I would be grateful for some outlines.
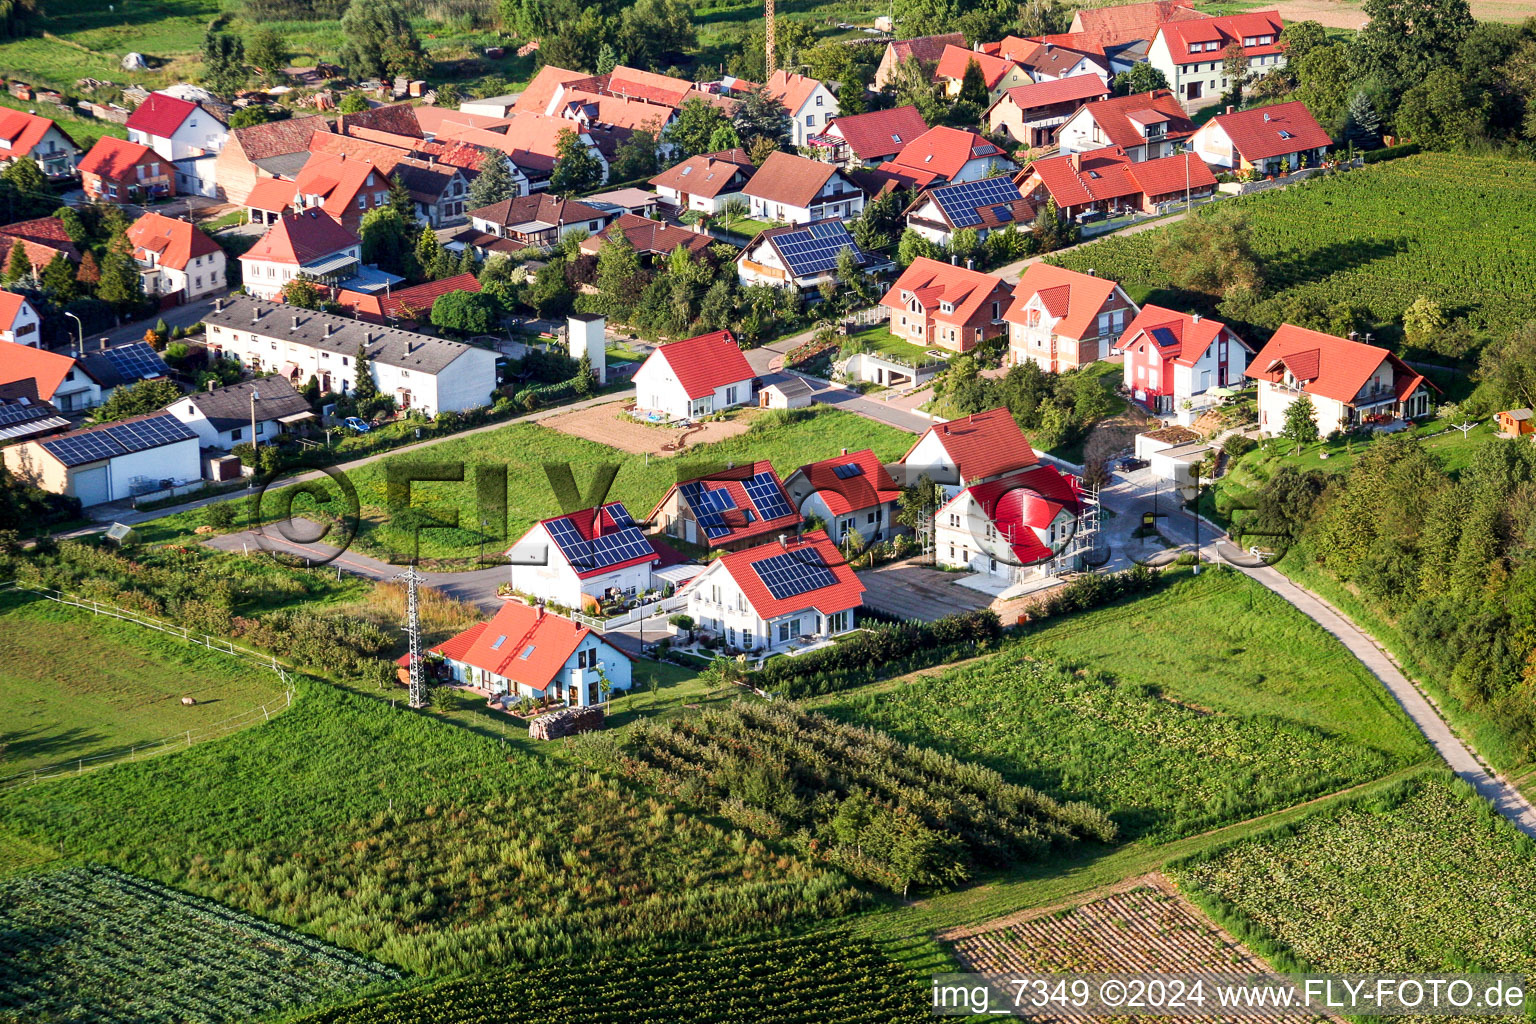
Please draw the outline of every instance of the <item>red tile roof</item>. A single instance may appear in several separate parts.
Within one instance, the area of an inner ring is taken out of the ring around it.
[[[342,306],[354,312],[358,318],[383,323],[387,318],[408,321],[424,321],[428,318],[437,298],[447,293],[460,291],[481,292],[481,285],[473,274],[465,273],[438,280],[391,290],[389,294],[377,293],[364,293],[347,290],[339,291],[335,300]]]
[[[1099,8],[1080,8],[1075,12],[1072,24],[1072,32],[1090,37],[1103,47],[1115,47],[1153,39],[1159,27],[1168,22],[1198,19],[1209,17],[1175,0],[1151,0],[1151,2],[1135,3]]]
[[[1158,32],[1164,39],[1173,61],[1181,65],[1222,59],[1221,55],[1232,43],[1242,45],[1245,38],[1269,36],[1271,43],[1243,47],[1245,54],[1250,56],[1282,53],[1279,36],[1285,26],[1278,10],[1247,12],[1231,16],[1168,22],[1159,27]],[[1213,42],[1218,44],[1214,50],[1190,53],[1189,44]]]
[[[1028,266],[1015,289],[1013,303],[1005,314],[1005,319],[1012,323],[1025,324],[1025,308],[1038,293],[1047,312],[1058,320],[1052,331],[1060,335],[1080,340],[1097,334],[1097,316],[1118,287],[1115,281],[1074,271],[1041,262]]]
[[[971,61],[975,61],[980,68],[987,89],[993,88],[1011,72],[1017,70],[1018,66],[1014,61],[961,46],[950,45],[945,47],[935,72],[935,79],[961,81]]]
[[[914,140],[886,164],[899,171],[928,172],[952,180],[970,160],[994,157],[1008,161],[1003,151],[976,132],[945,126],[935,126]]]
[[[0,342],[0,386],[31,380],[35,381],[37,394],[41,400],[51,401],[58,387],[76,364],[73,358],[42,349],[9,342]]]
[[[72,262],[79,262],[79,253],[59,220],[49,217],[14,223],[0,226],[0,251],[7,259],[15,241],[21,240],[33,267],[45,266],[58,253],[62,253]]]
[[[1109,70],[1106,58],[1095,48],[1077,48],[1059,44],[1054,41],[1025,40],[1010,37],[1001,44],[1000,54],[1024,66],[1036,77],[1062,78],[1069,77],[1069,73],[1086,58],[1106,76]]]
[[[744,150],[738,148],[712,153],[694,155],[653,177],[649,182],[652,186],[668,188],[711,199],[730,190],[739,191],[757,170]]]
[[[1006,309],[1010,298],[1006,284],[1000,277],[924,257],[917,257],[902,273],[881,300],[880,305],[902,311],[909,307],[903,293],[916,297],[929,317],[941,323],[964,326],[976,319],[991,322],[987,303],[994,298],[1000,302],[1000,309]],[[942,312],[941,303],[950,304],[952,312]]]
[[[479,623],[431,650],[446,657],[541,691],[554,681],[591,630],[559,615],[515,601],[508,601],[487,623]],[[618,654],[624,653],[598,637],[600,641]]]
[[[1283,323],[1248,366],[1247,376],[1276,383],[1284,378],[1284,369],[1289,368],[1304,392],[1346,403],[1352,402],[1384,360],[1392,364],[1395,387],[1401,397],[1410,393],[1423,381],[1422,377],[1386,349]]]
[[[962,481],[976,481],[1038,464],[1037,456],[1009,411],[1001,407],[930,427],[908,451],[907,457],[931,434],[935,436],[951,461],[957,468]]]
[[[296,183],[290,180],[275,178],[260,178],[245,200],[245,207],[271,212],[286,213],[292,205],[297,191]]]
[[[1018,86],[1008,89],[998,102],[1009,101],[1022,110],[1028,110],[1071,101],[1092,101],[1108,95],[1110,89],[1099,76],[1088,74]]]
[[[330,129],[330,121],[323,115],[316,114],[253,125],[231,130],[231,141],[248,160],[252,161],[306,151],[313,131]]]
[[[197,108],[194,103],[154,91],[132,113],[125,124],[128,129],[140,131],[154,137],[167,138],[173,135]]]
[[[730,574],[760,619],[768,619],[812,608],[826,615],[860,607],[865,588],[824,531],[815,531],[786,541],[785,545],[770,543],[742,551],[724,554],[718,560],[723,570]],[[836,579],[829,585],[785,598],[774,598],[752,564],[787,553],[800,553],[809,560],[817,554]],[[708,570],[691,580],[688,586],[696,585],[708,574]]]
[[[29,113],[8,109],[0,109],[0,139],[10,143],[5,153],[9,157],[29,155],[34,147],[39,143],[51,127],[58,130],[73,147],[74,142],[53,120]]]
[[[774,151],[742,189],[747,194],[768,201],[806,209],[813,203],[823,187],[838,169],[835,165],[810,159],[782,151]]]
[[[1053,466],[1040,464],[1018,473],[1012,473],[999,479],[967,488],[945,505],[946,509],[964,500],[967,495],[974,499],[1022,564],[1030,565],[1050,557],[1053,553],[1047,544],[1040,539],[1035,530],[1046,530],[1063,510],[1075,516],[1081,508],[1076,479],[1063,474]]]
[[[693,231],[668,223],[626,212],[599,233],[582,241],[581,248],[584,252],[598,253],[603,244],[620,231],[637,251],[658,256],[671,254],[680,245],[696,257],[717,241],[712,236]]]
[[[238,257],[243,260],[275,262],[302,265],[360,244],[358,237],[322,210],[311,209],[285,216],[269,228],[252,249]]]
[[[632,97],[670,106],[678,106],[696,91],[691,81],[620,65],[614,68],[608,77],[607,89],[612,95]]]
[[[966,43],[963,33],[956,32],[946,34],[892,41],[888,43],[888,50],[895,61],[899,62],[914,55],[924,64],[936,64],[940,59],[946,46],[953,46],[965,47]]]
[[[905,105],[893,109],[837,117],[827,131],[844,139],[855,156],[861,160],[872,161],[898,154],[913,140],[928,131],[928,126],[915,106]]]
[[[664,360],[691,400],[711,395],[719,388],[754,378],[754,373],[731,332],[722,330],[658,346],[648,358]]]
[[[1126,148],[1142,145],[1147,141],[1143,131],[1131,116],[1133,112],[1155,121],[1167,121],[1167,134],[1161,138],[1176,141],[1191,136],[1197,129],[1172,93],[1164,88],[1148,92],[1101,100],[1087,105],[1073,116],[1080,116],[1084,110],[1103,131],[1110,144]]]
[[[159,264],[178,270],[185,270],[192,259],[221,251],[219,245],[208,235],[187,221],[169,217],[153,212],[146,212],[127,229],[127,238],[136,249],[157,254]]]
[[[1331,147],[1334,142],[1300,100],[1217,115],[1210,123],[1220,127],[1240,155],[1250,163],[1265,159],[1314,149]]]
[[[592,508],[544,519],[535,524],[534,528],[545,527],[553,523],[562,522],[568,524],[582,540],[587,541],[625,531],[632,531],[637,536],[643,536],[622,503],[612,502],[598,509]],[[626,567],[656,562],[660,556],[652,547],[644,553],[621,561],[583,569],[573,562],[570,567],[580,579],[589,579],[603,576]],[[570,562],[570,556],[562,549],[560,553]],[[584,564],[592,567],[592,561],[586,560]],[[555,541],[555,535],[551,533],[550,538]]]
[[[1194,366],[1226,327],[1224,323],[1148,303],[1127,327],[1122,336],[1118,347],[1126,351],[1141,341],[1144,335],[1147,342],[1158,347],[1161,358],[1187,366]],[[1231,334],[1238,344],[1247,347],[1235,334]]]
[[[820,81],[813,78],[779,69],[774,72],[764,87],[767,94],[780,102],[791,116],[795,115],[810,98],[816,89],[822,85]]]
[[[1035,161],[1018,179],[1021,185],[1032,175],[1037,176],[1060,208],[1081,206],[1113,199],[1140,195],[1157,196],[1197,188],[1213,188],[1216,183],[1214,176],[1202,160],[1182,154],[1135,163],[1117,146],[1078,154],[1067,154]]]
[[[730,529],[728,533],[714,537],[703,536],[704,543],[711,548],[726,546],[734,542],[767,534],[797,530],[803,518],[791,502],[785,488],[769,460],[760,460],[748,466],[733,467],[707,476],[674,484],[653,509],[649,518],[655,520],[659,512],[685,484],[700,483],[708,491],[723,490],[731,497],[730,508],[721,514],[722,524]],[[770,474],[777,487],[777,494],[792,508],[789,513],[773,517],[764,516],[762,509],[749,497],[744,484],[758,474]],[[688,500],[678,492],[678,503],[686,505]],[[696,515],[707,510],[694,510]]]
[[[16,319],[24,305],[30,306],[24,296],[0,289],[0,330],[9,330],[13,329]]]
[[[582,72],[563,69],[552,65],[545,65],[540,69],[513,104],[512,109],[519,112],[546,114],[557,90],[563,84],[588,77]]]
[[[797,485],[801,482],[820,497],[833,516],[842,516],[899,499],[902,492],[871,448],[802,465],[791,476],[789,484]],[[859,473],[839,477],[836,470],[846,465],[859,466]],[[795,486],[796,493],[802,488]]]
[[[132,178],[134,167],[144,160],[161,160],[150,147],[109,136],[102,136],[80,162],[78,168],[83,173],[90,173],[106,179],[120,181]]]

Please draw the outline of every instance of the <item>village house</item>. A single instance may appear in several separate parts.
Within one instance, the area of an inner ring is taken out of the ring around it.
[[[204,196],[217,196],[216,159],[228,138],[228,127],[223,117],[207,103],[192,102],[159,92],[152,92],[131,114],[126,123],[129,141],[149,146],[176,170],[176,193]]]
[[[934,523],[934,558],[937,566],[983,573],[1009,587],[1034,583],[1068,566],[1063,560],[1076,529],[1082,508],[1076,479],[1063,474],[1053,466],[1039,463],[993,480],[965,487],[936,511]]]
[[[837,117],[823,133],[810,139],[808,143],[819,151],[819,157],[831,163],[856,167],[873,167],[898,155],[906,145],[926,132],[928,126],[915,106],[905,105],[891,109]]]
[[[1003,317],[1011,298],[1011,287],[1000,277],[919,256],[904,271],[881,300],[881,305],[891,309],[888,326],[893,335],[921,347],[934,347],[955,352],[967,352],[986,341],[1004,335],[1007,329]]]
[[[857,216],[865,206],[865,193],[842,171],[833,165],[776,150],[752,176],[743,189],[753,218],[781,224],[801,224],[824,219],[841,220]]]
[[[127,238],[133,249],[133,257],[138,264],[145,294],[164,303],[179,304],[227,288],[225,253],[216,241],[188,221],[147,211],[127,229]]]
[[[753,653],[767,654],[821,642],[854,629],[864,587],[823,530],[722,555],[685,587],[688,612],[700,628],[714,634],[730,648]]]
[[[25,296],[10,291],[0,290],[0,342],[35,347],[41,346],[39,331],[41,320],[36,310]]]
[[[21,382],[32,382],[32,388],[40,400],[50,402],[63,414],[82,413],[100,404],[103,398],[100,384],[79,361],[69,356],[22,343],[0,342],[0,385],[12,385]]]
[[[942,183],[960,183],[980,180],[1000,172],[1012,172],[1017,168],[1001,149],[976,132],[945,126],[938,126],[930,129],[907,145],[898,155],[881,165],[881,169],[908,174],[922,187]]]
[[[782,104],[791,117],[791,143],[798,148],[807,145],[810,139],[828,126],[838,115],[838,102],[836,96],[822,82],[810,77],[779,69],[770,76],[764,87],[766,94]]]
[[[78,165],[83,191],[89,199],[110,202],[131,202],[168,198],[176,194],[171,164],[148,146],[129,142],[109,136],[102,136]]]
[[[1073,45],[1069,38],[1050,36],[1026,39],[1009,35],[994,47],[988,45],[985,49],[1020,65],[1028,72],[1029,80],[1039,82],[1063,80],[1067,78],[1091,75],[1108,84],[1111,77],[1110,61],[1097,47]]]
[[[1109,357],[1115,344],[1139,310],[1115,281],[1042,263],[1030,264],[1015,287],[1013,301],[1003,316],[1010,323],[1008,364],[1017,365],[1030,360],[1048,373],[1076,369]]]
[[[0,108],[0,169],[7,168],[19,158],[31,157],[48,178],[66,177],[72,174],[81,151],[77,144],[51,119],[25,112]]]
[[[773,535],[796,532],[803,521],[803,512],[791,501],[782,481],[766,459],[751,464],[728,468],[702,477],[674,484],[652,510],[649,519],[666,536],[715,550],[739,550],[761,542]]]
[[[59,433],[70,429],[72,425],[69,420],[60,415],[51,403],[38,398],[32,381],[27,380],[0,385],[0,444],[9,444]]]
[[[469,178],[464,169],[437,159],[431,152],[422,159],[410,155],[428,144],[405,136],[390,136],[358,127],[352,129],[387,144],[318,130],[311,137],[311,157],[294,181],[301,208],[321,205],[354,231],[359,230],[364,213],[379,206],[380,184],[387,203],[390,188],[396,178],[411,198],[414,216],[419,223],[435,230],[465,221]],[[354,165],[371,162],[375,174],[365,174]]]
[[[1153,214],[1170,204],[1185,204],[1214,195],[1217,185],[1215,177],[1202,160],[1188,152],[1135,163],[1117,147],[1057,156],[1035,161],[1018,178],[1020,189],[1036,207],[1043,207],[1048,199],[1055,202],[1060,218],[1084,220],[1090,215]]]
[[[543,193],[510,199],[469,211],[471,227],[455,236],[455,241],[471,246],[481,254],[516,251],[529,248],[547,250],[569,235],[580,231],[592,236],[603,230],[615,217],[612,211],[600,209],[572,199],[563,199]]]
[[[549,700],[575,707],[589,707],[603,703],[607,694],[629,692],[633,681],[631,657],[593,630],[538,606],[508,600],[494,616],[429,649],[446,663],[453,681],[491,697]]]
[[[738,280],[742,285],[768,284],[805,294],[816,292],[824,282],[835,281],[838,256],[844,248],[850,251],[856,264],[867,275],[889,267],[889,261],[864,252],[856,243],[844,223],[834,218],[801,225],[769,229],[758,234],[742,251],[736,260]]]
[[[16,242],[20,241],[31,265],[35,268],[43,268],[58,255],[62,255],[73,264],[80,263],[80,255],[60,220],[54,217],[47,217],[0,226],[0,251],[7,260]]]
[[[936,244],[948,245],[957,230],[971,229],[981,241],[995,231],[1014,226],[1029,227],[1035,216],[1034,205],[1024,198],[1018,186],[1008,177],[1000,176],[956,185],[942,185],[923,192],[907,208],[904,215],[908,227]]]
[[[652,570],[659,567],[663,559],[621,503],[615,503],[545,519],[534,524],[506,553],[510,568],[510,584],[515,592],[578,611],[594,608],[604,600],[634,597],[652,588]]]
[[[916,441],[900,461],[905,485],[915,485],[923,475],[942,488],[947,500],[971,485],[987,482],[1036,465],[1039,459],[1009,411],[1001,407],[933,425]]]
[[[1143,93],[1105,99],[1084,105],[1067,118],[1056,135],[1060,154],[1084,153],[1117,146],[1132,161],[1150,160],[1173,154],[1180,143],[1192,137],[1196,128],[1170,91],[1161,89]]]
[[[299,394],[288,380],[280,376],[267,376],[226,386],[191,392],[167,405],[165,410],[196,433],[202,448],[228,451],[243,443],[272,443],[288,430],[316,418],[307,401]]]
[[[1325,437],[1337,430],[1349,430],[1364,426],[1387,426],[1428,415],[1432,410],[1431,382],[1384,348],[1284,323],[1249,363],[1247,375],[1259,381],[1258,407],[1260,432],[1275,436],[1284,431],[1286,411],[1303,394],[1311,399],[1319,434]]]
[[[1146,61],[1163,74],[1173,92],[1189,109],[1194,110],[1217,102],[1230,87],[1224,68],[1227,48],[1239,45],[1247,59],[1246,75],[1262,76],[1285,65],[1286,57],[1280,38],[1285,24],[1277,10],[1247,12],[1223,17],[1191,19],[1169,22],[1161,25],[1148,50]]]
[[[1200,127],[1192,139],[1191,148],[1205,163],[1222,169],[1271,175],[1282,174],[1301,167],[1318,167],[1334,142],[1301,101],[1295,101],[1217,115]]]
[[[663,413],[672,420],[697,419],[735,406],[756,404],[755,374],[730,331],[718,331],[658,346],[634,374],[637,409]]]
[[[391,397],[400,411],[417,410],[430,417],[441,411],[461,412],[488,405],[496,385],[495,353],[487,349],[389,327],[381,327],[325,312],[300,309],[249,298],[215,300],[215,308],[205,315],[206,343],[213,354],[238,360],[253,373],[275,372],[299,388],[314,375],[323,392],[345,394],[354,390],[359,352],[364,354],[378,393]]]
[[[980,71],[986,88],[988,105],[998,100],[1006,90],[1032,81],[1030,74],[1025,68],[1011,60],[960,46],[949,45],[942,53],[934,75],[935,81],[941,84],[945,96],[952,100],[959,97],[968,67],[974,62]]]
[[[50,492],[74,497],[88,507],[189,484],[202,478],[198,435],[168,413],[159,412],[104,424],[90,426],[41,439],[26,441],[3,448],[6,467],[17,479]]]
[[[876,92],[883,91],[896,67],[911,58],[916,58],[927,76],[932,76],[947,46],[966,47],[966,42],[963,33],[955,32],[946,34],[888,41],[873,78],[871,89]]]
[[[1196,314],[1184,313],[1149,304],[1144,306],[1123,333],[1118,346],[1123,353],[1123,383],[1137,401],[1156,413],[1170,413],[1214,389],[1241,386],[1252,347],[1225,324]]]
[[[655,188],[662,202],[678,211],[692,211],[717,215],[729,201],[739,197],[756,169],[744,150],[737,148],[692,156],[651,178],[649,182]]]
[[[458,292],[480,292],[482,288],[474,273],[464,273],[433,281],[371,293],[341,290],[335,295],[335,301],[359,320],[371,323],[410,328],[416,324],[430,322],[431,313],[437,299],[443,295]]]
[[[1079,75],[1063,79],[1021,85],[1007,89],[985,113],[989,132],[1001,132],[1023,145],[1031,147],[1047,146],[1055,142],[1058,128],[1084,104],[1100,100],[1109,95],[1109,87],[1096,75]]]
[[[324,287],[350,287],[360,291],[356,283],[361,271],[361,243],[357,236],[320,209],[312,209],[283,217],[269,228],[252,248],[240,256],[243,284],[248,293],[262,299],[276,299],[290,280],[300,277]],[[403,279],[385,274],[396,283]]]
[[[690,230],[662,221],[624,213],[600,232],[583,239],[579,246],[582,252],[596,256],[607,241],[620,234],[632,245],[639,256],[643,266],[653,266],[660,262],[665,263],[673,251],[681,246],[694,261],[711,259],[709,250],[712,245],[720,244],[709,234]]]
[[[1103,52],[1113,60],[1125,63],[1115,71],[1127,70],[1130,63],[1145,59],[1147,50],[1160,27],[1165,23],[1210,17],[1176,0],[1149,0],[1149,2],[1132,3],[1100,8],[1079,8],[1074,12],[1068,33]]]
[[[244,206],[259,181],[284,176],[290,183],[308,159],[310,139],[316,130],[328,130],[331,124],[324,115],[316,114],[232,129],[215,161],[215,179],[225,200],[236,206]],[[280,216],[283,207],[274,211]]]
[[[895,517],[902,492],[871,448],[851,453],[844,449],[841,455],[800,466],[785,479],[784,485],[792,504],[808,519],[817,518],[826,524],[826,530],[838,545],[844,544],[856,533],[863,544],[888,540],[898,528]]]

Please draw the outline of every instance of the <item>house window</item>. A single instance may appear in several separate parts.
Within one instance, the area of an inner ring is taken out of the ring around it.
[[[736,635],[737,631],[735,627],[730,627],[727,631],[727,638],[728,642],[731,646],[735,646],[737,641],[737,637]]]
[[[359,210],[363,210],[367,208],[367,199],[366,195],[359,195],[357,199],[357,205]]]
[[[786,642],[801,635],[801,620],[798,618],[787,620],[779,623],[779,642]]]
[[[231,431],[231,439],[234,441],[241,441],[243,433],[243,428],[233,428]]]
[[[824,105],[824,97],[819,94],[816,97],[816,104],[819,108]]]
[[[754,635],[752,631],[748,630],[742,630],[742,645],[743,650],[752,650],[754,646]]]
[[[806,115],[805,121],[807,127],[811,127],[815,125],[815,114]]]

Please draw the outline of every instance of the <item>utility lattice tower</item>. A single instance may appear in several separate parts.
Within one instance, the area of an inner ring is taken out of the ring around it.
[[[407,620],[404,628],[409,640],[409,707],[420,708],[427,706],[426,684],[422,672],[421,647],[421,634],[419,618],[419,584],[425,581],[413,564],[404,572],[394,578],[405,582],[407,590]]]
[[[765,0],[765,40],[766,50],[765,59],[766,77],[771,77],[776,70],[775,11],[775,0]]]

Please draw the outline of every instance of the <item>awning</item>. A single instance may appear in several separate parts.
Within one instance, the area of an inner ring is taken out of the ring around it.
[[[683,563],[652,571],[653,579],[658,579],[679,586],[703,571],[704,566],[696,563]]]
[[[341,253],[313,263],[304,265],[301,269],[306,274],[319,276],[331,273],[357,265],[358,261],[356,257]]]
[[[300,368],[297,363],[289,362],[284,364],[281,371],[281,375],[285,378],[291,380],[295,379],[300,372]]]
[[[286,425],[300,422],[316,418],[316,414],[311,411],[306,411],[279,417],[277,422]]]

